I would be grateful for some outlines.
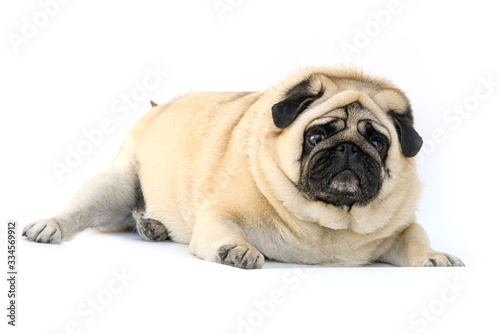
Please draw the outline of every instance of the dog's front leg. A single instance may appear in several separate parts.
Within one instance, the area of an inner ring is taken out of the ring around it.
[[[262,268],[264,264],[264,257],[256,248],[251,245],[246,237],[241,232],[234,220],[231,218],[215,214],[209,214],[207,215],[201,215],[201,218],[196,222],[190,244],[190,249],[193,254],[203,259],[236,267],[246,269],[255,269]]]
[[[413,267],[434,266],[464,266],[463,262],[456,256],[440,252],[435,251],[430,247],[430,243],[426,232],[418,223],[412,223],[400,234],[398,238],[394,240],[390,248],[380,256],[379,261],[392,264],[398,266],[409,266]]]

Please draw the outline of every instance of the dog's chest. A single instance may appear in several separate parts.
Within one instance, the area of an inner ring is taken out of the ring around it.
[[[268,223],[257,228],[249,228],[244,231],[251,244],[264,254],[267,258],[279,261],[296,263],[311,264],[351,265],[360,265],[369,262],[372,255],[376,248],[376,243],[364,239],[362,243],[352,232],[346,230],[342,231],[336,231],[330,230],[325,233],[325,229],[318,226],[306,230],[294,231],[279,224]]]

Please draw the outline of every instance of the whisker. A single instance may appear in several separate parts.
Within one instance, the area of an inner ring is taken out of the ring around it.
[[[291,202],[287,204],[290,205],[291,205],[297,196],[300,192],[300,190],[299,188],[293,197],[290,201]]]

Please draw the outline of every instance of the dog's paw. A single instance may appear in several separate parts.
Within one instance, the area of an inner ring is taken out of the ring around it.
[[[168,239],[168,233],[164,225],[160,222],[156,220],[152,219],[142,219],[137,225],[137,231],[145,240],[150,241],[164,241]]]
[[[28,240],[40,243],[48,243],[55,244],[60,243],[62,238],[62,234],[60,226],[52,219],[45,220],[41,220],[31,224],[27,225],[24,229],[22,235],[26,237]]]
[[[164,225],[160,221],[148,218],[144,218],[144,214],[138,211],[134,211],[133,216],[136,221],[136,227],[137,231],[145,240],[150,241],[164,241],[168,239],[168,232]]]
[[[460,258],[456,256],[444,253],[438,252],[432,252],[427,254],[425,258],[421,259],[420,264],[416,266],[431,267],[464,267],[465,265]]]
[[[255,248],[251,246],[239,246],[235,244],[231,244],[229,245],[224,245],[220,247],[217,252],[217,259],[220,263],[244,269],[259,269],[263,267],[264,263],[264,256]]]

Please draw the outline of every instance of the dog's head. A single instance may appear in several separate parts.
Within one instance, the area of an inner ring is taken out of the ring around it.
[[[423,142],[413,126],[413,118],[409,102],[401,91],[376,80],[371,81],[358,75],[345,78],[334,78],[322,75],[314,75],[289,88],[283,99],[272,107],[272,115],[275,126],[285,132],[304,114],[312,113],[300,124],[301,146],[299,179],[296,185],[309,201],[319,201],[339,207],[365,206],[378,198],[385,180],[391,179],[390,161],[411,158],[417,154]],[[295,136],[299,134],[296,129],[282,135]],[[364,96],[356,100],[356,92]],[[337,98],[343,94],[349,98]],[[342,104],[343,99],[347,104]]]

